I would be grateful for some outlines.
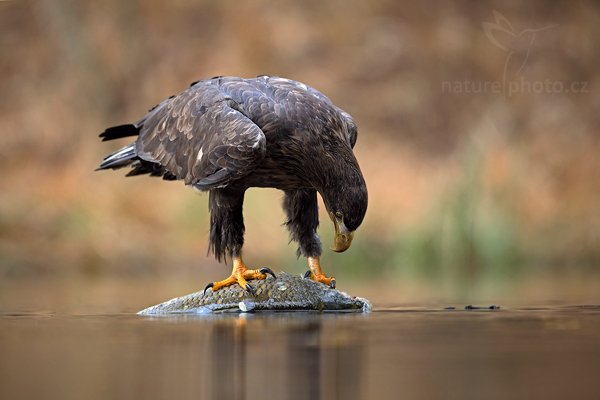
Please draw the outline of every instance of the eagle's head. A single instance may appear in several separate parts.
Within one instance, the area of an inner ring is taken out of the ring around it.
[[[335,181],[330,181],[329,185],[321,190],[324,202],[335,229],[334,243],[332,249],[337,252],[343,252],[349,248],[353,240],[354,232],[361,224],[366,213],[368,202],[368,195],[366,185],[358,164],[354,158],[353,162],[344,163],[345,165],[337,171]]]

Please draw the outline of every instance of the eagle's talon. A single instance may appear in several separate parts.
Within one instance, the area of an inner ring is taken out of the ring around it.
[[[205,288],[204,287],[203,294],[206,294],[206,292],[209,288],[213,288],[214,287],[214,283],[213,282],[209,283]]]
[[[327,277],[323,272],[320,265],[320,261],[318,257],[308,257],[309,269],[305,274],[304,277],[321,283],[331,288],[335,289],[336,285],[335,277]]]
[[[264,267],[260,269],[248,269],[244,264],[241,257],[234,257],[233,262],[233,267],[231,275],[225,279],[208,285],[205,290],[211,287],[214,292],[220,290],[221,288],[237,284],[243,289],[255,296],[255,288],[246,282],[250,280],[259,280],[266,279],[268,274],[276,278],[276,276],[270,268]]]
[[[303,276],[304,279],[310,279],[316,282],[318,282],[323,284],[333,289],[337,288],[336,287],[336,281],[334,277],[329,278],[322,274],[316,275],[312,272],[309,269]]]
[[[264,267],[260,269],[259,272],[265,275],[269,274],[275,279],[277,278],[275,274],[271,269],[267,267]]]
[[[255,288],[254,290],[253,286],[248,283],[246,283],[245,288],[245,290],[249,292],[250,294],[254,296],[256,293]]]

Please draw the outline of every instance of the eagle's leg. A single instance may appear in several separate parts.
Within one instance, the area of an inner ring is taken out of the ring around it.
[[[318,210],[317,193],[315,189],[285,190],[284,205],[284,209],[287,215],[287,220],[286,225],[290,231],[291,239],[297,242],[299,246],[297,251],[297,255],[307,257],[309,269],[305,276],[334,288],[336,283],[335,278],[324,275],[321,269],[319,260],[322,250],[321,242],[317,232],[319,222],[318,217]]]
[[[268,274],[276,277],[271,268],[251,269],[246,268],[241,256],[233,257],[233,266],[231,275],[226,279],[213,283],[209,283],[205,289],[211,288],[214,292],[224,287],[232,285],[237,283],[243,288],[251,293],[254,293],[254,288],[246,281],[258,279],[266,279]]]
[[[209,208],[211,216],[210,243],[210,249],[219,261],[227,256],[231,257],[233,264],[232,273],[227,279],[208,284],[205,289],[211,288],[215,291],[236,283],[253,294],[254,288],[246,281],[256,279],[265,279],[268,274],[276,276],[270,268],[248,269],[243,262],[241,255],[244,239],[244,233],[245,229],[242,210],[245,189],[220,188],[211,190],[209,194]]]
[[[319,257],[308,257],[308,261],[309,269],[305,274],[306,278],[310,277],[311,279],[322,283],[332,288],[336,288],[336,281],[334,277],[328,277],[323,274],[320,264],[320,260]]]

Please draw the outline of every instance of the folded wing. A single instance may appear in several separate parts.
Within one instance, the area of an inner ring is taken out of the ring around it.
[[[136,153],[142,160],[159,164],[177,178],[202,190],[223,186],[250,173],[266,155],[266,139],[262,130],[242,112],[237,103],[209,83],[194,85],[179,95],[161,103],[148,114],[141,123],[140,136],[136,144]]]

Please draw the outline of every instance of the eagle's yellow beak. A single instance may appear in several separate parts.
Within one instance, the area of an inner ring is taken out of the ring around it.
[[[348,230],[344,224],[343,219],[338,217],[331,212],[331,218],[334,224],[335,230],[334,243],[331,249],[336,252],[343,252],[348,249],[351,245],[353,239],[354,233]]]

